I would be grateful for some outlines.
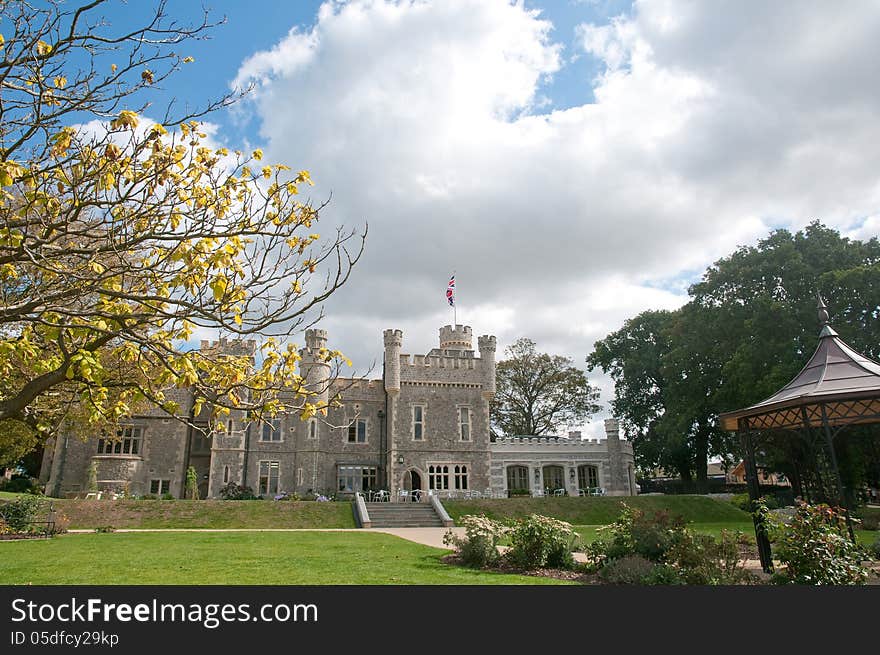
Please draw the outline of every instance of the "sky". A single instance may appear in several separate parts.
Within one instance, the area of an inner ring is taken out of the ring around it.
[[[498,338],[499,354],[518,337],[531,337],[542,351],[569,356],[582,369],[594,343],[645,309],[674,309],[687,301],[687,289],[712,262],[780,227],[799,229],[816,218],[856,239],[880,233],[880,88],[875,71],[880,57],[880,6],[875,2],[765,1],[445,0],[353,0],[349,2],[208,0],[210,18],[227,21],[186,51],[196,60],[155,92],[155,108],[173,98],[179,106],[196,106],[231,89],[254,86],[244,101],[211,116],[213,140],[231,148],[263,148],[265,160],[311,171],[315,202],[333,196],[320,221],[322,231],[369,226],[366,250],[347,285],[327,301],[323,323],[332,344],[354,360],[357,372],[381,377],[382,329],[403,329],[405,353],[418,354],[437,346],[439,327],[453,321],[444,295],[450,274],[457,275],[457,321]],[[605,408],[584,431],[598,437],[614,389],[608,379],[593,371]],[[122,9],[106,11],[108,22],[125,26],[149,9],[148,2],[131,2]],[[198,3],[170,0],[167,12],[184,24],[199,19]]]

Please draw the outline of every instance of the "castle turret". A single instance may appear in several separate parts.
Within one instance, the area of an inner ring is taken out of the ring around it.
[[[478,345],[480,353],[482,373],[483,381],[482,380],[484,394],[494,394],[496,390],[496,385],[495,381],[496,375],[495,355],[496,349],[496,336],[483,335],[478,338]]]
[[[458,325],[448,325],[440,328],[440,348],[446,350],[472,350],[472,329],[470,326]]]
[[[403,334],[401,330],[395,330],[389,329],[384,331],[384,342],[385,350],[384,354],[385,376],[385,387],[386,391],[400,391],[400,355],[402,344]]]
[[[300,350],[301,360],[300,367],[308,390],[317,395],[309,401],[326,405],[329,397],[330,363],[326,358],[327,331],[322,329],[310,329],[305,332],[306,347]],[[326,352],[321,354],[322,349]]]

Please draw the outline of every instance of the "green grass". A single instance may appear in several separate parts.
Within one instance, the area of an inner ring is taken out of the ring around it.
[[[0,500],[15,500],[21,496],[26,494],[19,493],[0,491]]]
[[[197,501],[175,500],[53,500],[56,509],[70,520],[69,528],[94,528],[108,525],[117,528],[356,528],[351,504],[346,502],[282,501],[223,501],[215,500]]]
[[[517,518],[534,514],[549,516],[577,525],[603,525],[613,522],[620,514],[623,501],[629,506],[647,511],[666,510],[672,514],[682,516],[685,520],[697,523],[750,523],[750,516],[730,503],[701,496],[669,495],[665,496],[607,497],[570,497],[524,498],[444,501],[444,505],[454,521],[467,514],[483,514],[493,519]]]
[[[50,540],[0,541],[0,584],[197,584],[270,584],[275,585],[354,584],[557,584],[561,581],[544,578],[485,572],[443,564],[439,559],[449,551],[421,545],[381,533],[335,532],[298,532],[294,533],[118,533],[61,535]]]

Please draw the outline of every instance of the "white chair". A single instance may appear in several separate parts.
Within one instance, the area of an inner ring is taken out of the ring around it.
[[[554,489],[553,495],[558,497],[561,496],[565,496],[566,492],[564,488],[559,488],[555,490]]]
[[[410,496],[409,491],[408,491],[404,489],[400,489],[398,492],[398,502],[406,502],[409,500]]]

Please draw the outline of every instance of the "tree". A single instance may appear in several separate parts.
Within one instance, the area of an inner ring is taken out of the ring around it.
[[[199,500],[198,477],[196,470],[193,466],[189,466],[186,473],[185,494],[185,498],[191,500]]]
[[[743,247],[715,263],[689,291],[692,300],[676,312],[644,312],[595,345],[587,364],[600,367],[615,380],[614,411],[635,434],[636,458],[642,467],[677,470],[685,482],[696,476],[698,491],[706,488],[706,466],[709,456],[728,456],[739,449],[735,441],[717,425],[717,414],[752,404],[771,395],[795,376],[817,345],[816,292],[822,289],[834,305],[834,326],[851,345],[876,358],[880,333],[880,243],[874,238],[866,242],[846,239],[835,231],[814,222],[796,234],[777,229],[755,246]],[[870,441],[860,450],[841,439],[842,468],[853,480],[876,469],[864,464],[874,442]],[[765,450],[765,461],[789,467],[796,453],[783,441],[778,448]],[[797,477],[792,469],[783,469],[790,478]]]
[[[666,380],[663,364],[671,348],[669,331],[676,314],[668,311],[646,311],[625,322],[621,329],[594,344],[594,350],[587,358],[588,369],[601,368],[615,383],[615,396],[611,403],[613,413],[621,422],[624,432],[629,435],[634,444],[634,452],[637,466],[646,471],[652,471],[658,467],[679,473],[683,480],[692,478],[693,464],[688,444],[675,429],[670,429],[663,419],[667,417],[666,396],[669,386]]]
[[[535,343],[528,338],[521,338],[505,350],[507,359],[499,362],[496,369],[496,393],[492,406],[492,421],[494,429],[500,434],[515,435],[545,435],[554,434],[565,425],[579,424],[601,408],[596,404],[599,394],[589,383],[584,372],[574,366],[571,358],[536,352]]]
[[[228,95],[198,111],[175,117],[171,106],[157,122],[142,114],[147,91],[193,59],[180,53],[181,43],[204,36],[208,21],[186,28],[168,19],[162,2],[148,25],[116,34],[97,14],[105,0],[97,0],[68,11],[64,2],[0,4],[0,148],[0,420],[17,420],[45,434],[77,407],[92,422],[115,422],[131,414],[139,402],[158,407],[182,421],[188,417],[167,391],[180,387],[192,388],[198,398],[195,415],[206,402],[220,430],[230,409],[250,410],[255,416],[280,411],[279,389],[291,389],[297,398],[292,407],[307,417],[324,410],[298,372],[299,355],[289,339],[306,324],[320,318],[319,305],[347,280],[362,251],[365,235],[339,229],[327,240],[314,231],[321,207],[299,199],[301,187],[312,184],[307,170],[291,174],[287,166],[263,164],[261,151],[231,152],[212,143],[196,118],[235,99]],[[259,352],[190,349],[186,345],[203,327],[241,338],[260,337]],[[338,365],[340,353],[328,350],[320,356]]]

